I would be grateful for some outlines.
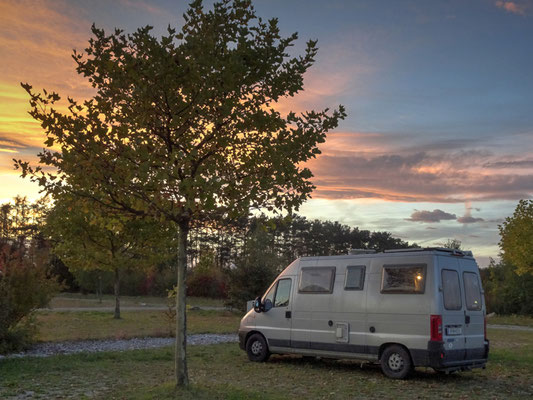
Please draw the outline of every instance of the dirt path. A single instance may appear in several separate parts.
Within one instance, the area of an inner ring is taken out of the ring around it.
[[[57,355],[73,354],[85,352],[89,353],[113,351],[125,351],[141,349],[147,349],[171,346],[175,343],[175,338],[154,338],[149,337],[145,338],[115,339],[73,341],[51,342],[36,343],[29,351],[21,353],[12,354],[5,356],[0,355],[0,360],[7,358],[38,357],[47,357]],[[238,342],[238,336],[235,334],[192,334],[187,336],[187,344],[192,346],[197,345],[206,345],[232,342]]]

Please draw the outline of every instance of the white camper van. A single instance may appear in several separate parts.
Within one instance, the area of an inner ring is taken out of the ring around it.
[[[262,297],[258,297],[241,322],[239,331],[240,347],[246,351],[251,361],[266,361],[271,353],[300,355],[331,358],[350,358],[379,362],[385,375],[392,378],[404,379],[416,366],[428,366],[443,372],[484,368],[488,359],[489,345],[486,335],[485,306],[479,271],[471,252],[434,248],[420,249],[392,250],[373,254],[368,251],[343,256],[303,257],[294,261],[279,275]]]

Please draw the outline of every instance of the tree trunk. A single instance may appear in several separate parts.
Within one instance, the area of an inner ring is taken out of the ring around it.
[[[120,313],[120,296],[119,298],[120,292],[120,279],[119,272],[118,268],[115,268],[114,290],[115,298],[115,304],[114,319],[119,319],[121,318]]]
[[[100,305],[102,302],[102,276],[101,271],[98,275],[98,282],[97,295],[99,303]]]
[[[186,352],[186,283],[187,261],[187,239],[189,228],[189,222],[180,224],[179,235],[178,261],[177,272],[176,309],[176,335],[175,362],[176,384],[178,387],[183,386],[187,386],[189,382],[187,367]]]

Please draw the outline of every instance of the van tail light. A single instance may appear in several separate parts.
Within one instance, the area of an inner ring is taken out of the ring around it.
[[[431,315],[430,318],[430,327],[431,341],[442,341],[442,332],[443,334],[442,325],[442,316],[440,315]]]
[[[488,340],[487,335],[487,318],[485,315],[484,320],[484,340],[486,341]]]

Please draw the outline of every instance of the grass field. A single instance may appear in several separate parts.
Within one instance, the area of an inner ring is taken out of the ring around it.
[[[307,361],[295,356],[274,356],[265,364],[250,363],[236,344],[189,347],[189,368],[192,384],[189,390],[179,391],[177,399],[286,399],[294,397],[316,399],[388,398],[521,399],[533,397],[533,333],[489,329],[492,347],[488,369],[449,375],[438,375],[430,370],[418,369],[412,378],[405,381],[395,381],[384,378],[378,366],[370,365],[361,366],[357,362],[320,360]],[[173,356],[171,347],[165,349],[63,356],[40,359],[13,359],[0,361],[0,398],[11,399],[29,392],[33,398],[170,399],[176,398],[173,388]]]
[[[69,308],[108,307],[114,307],[115,303],[114,295],[103,295],[101,304],[96,295],[92,294],[85,295],[77,293],[62,293],[50,301],[49,308]],[[126,307],[131,306],[167,306],[167,299],[163,297],[143,296],[120,296],[121,305]],[[219,299],[214,299],[194,297],[187,297],[187,303],[189,306],[210,307],[224,307],[223,300]]]
[[[163,311],[123,311],[121,320],[114,320],[111,312],[89,311],[67,312],[37,312],[37,320],[39,324],[39,332],[36,340],[43,341],[82,340],[86,339],[123,338],[151,336],[169,336],[175,327],[169,327],[168,320],[165,316]],[[188,332],[193,333],[237,333],[241,315],[227,311],[191,310],[188,313]]]
[[[490,324],[513,325],[524,326],[529,327],[533,327],[533,317],[524,316],[518,315],[495,315],[487,318],[487,323]]]

